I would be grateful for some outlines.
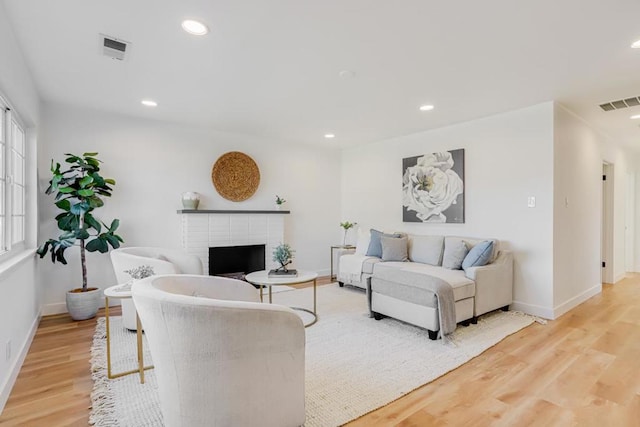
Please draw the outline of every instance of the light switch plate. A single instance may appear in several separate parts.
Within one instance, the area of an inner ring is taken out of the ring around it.
[[[527,199],[527,206],[530,208],[534,208],[536,205],[536,200],[535,196],[529,196]]]

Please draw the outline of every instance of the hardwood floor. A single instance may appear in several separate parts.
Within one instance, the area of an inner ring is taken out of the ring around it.
[[[386,406],[349,423],[349,427],[372,426],[510,426],[514,425],[567,426],[640,426],[640,275],[634,275],[614,285],[605,285],[602,294],[594,297],[560,318],[545,325],[535,324],[509,337],[466,364],[431,383]],[[74,322],[65,315],[43,318],[26,360],[4,411],[0,417],[0,426],[87,426],[92,382],[89,370],[89,352],[96,320]]]

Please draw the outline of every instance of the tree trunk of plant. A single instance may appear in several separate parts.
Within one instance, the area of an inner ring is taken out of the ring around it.
[[[87,292],[88,289],[87,280],[86,255],[85,250],[85,240],[80,238],[80,253],[81,257],[82,279],[82,292]],[[84,229],[84,215],[80,215],[79,222],[80,229]]]

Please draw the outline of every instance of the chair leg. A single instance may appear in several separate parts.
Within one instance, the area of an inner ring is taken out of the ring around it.
[[[472,317],[473,318],[469,319],[471,324],[477,324],[478,320],[478,317],[474,317],[476,316]]]
[[[338,285],[339,283],[339,287],[344,287],[344,282],[340,282],[339,280]]]
[[[501,307],[501,310],[505,312],[509,311],[509,305],[508,305]]]
[[[426,330],[428,331],[428,335],[430,340],[437,340],[438,332],[439,331]]]
[[[380,320],[385,316],[381,314],[376,312],[373,312],[373,315],[374,319],[379,321]]]
[[[471,319],[467,319],[462,321],[461,320],[460,325],[467,327],[471,324]]]

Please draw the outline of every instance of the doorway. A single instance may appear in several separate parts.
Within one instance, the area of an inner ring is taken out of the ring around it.
[[[601,229],[601,279],[602,283],[614,283],[613,270],[613,182],[614,176],[613,171],[614,165],[609,163],[604,162],[602,166],[602,216]]]

